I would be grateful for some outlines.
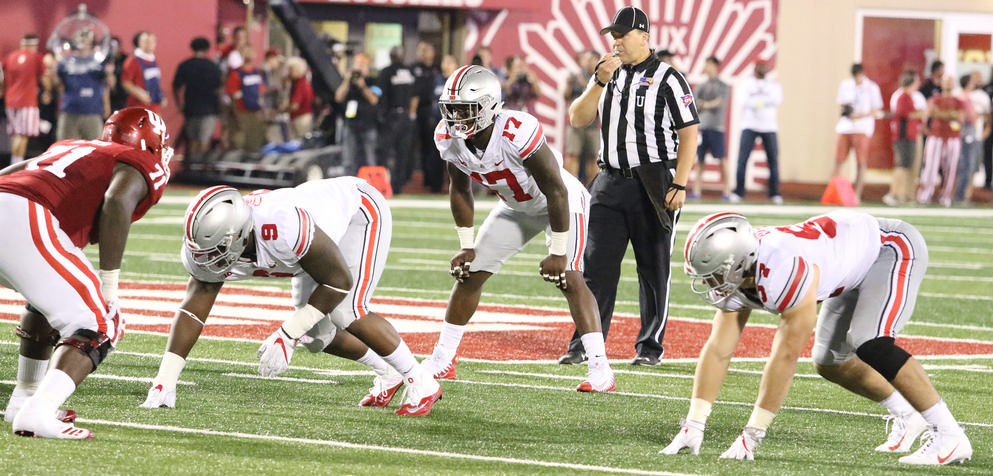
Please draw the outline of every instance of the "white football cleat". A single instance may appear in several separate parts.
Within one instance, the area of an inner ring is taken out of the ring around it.
[[[359,406],[367,406],[384,407],[388,405],[398,390],[404,383],[403,376],[398,373],[394,369],[390,368],[386,373],[377,375],[374,380],[373,387],[369,389],[369,393],[359,402]]]
[[[451,380],[456,380],[456,373],[455,366],[457,362],[457,357],[453,357],[450,362],[441,362],[431,357],[423,361],[421,365],[430,373],[431,373],[434,379]]]
[[[892,415],[885,416],[887,427],[892,421],[892,429],[889,431],[887,441],[875,448],[875,451],[880,452],[905,453],[910,451],[915,441],[924,431],[928,429],[928,424],[918,411],[912,414],[904,417]]]
[[[22,395],[18,396],[12,395],[4,412],[4,421],[8,423],[13,423],[14,419],[21,408],[30,396],[31,395]],[[77,413],[70,409],[57,409],[55,416],[60,422],[71,423],[75,421],[77,417]]]
[[[441,387],[434,378],[433,379],[426,369],[421,368],[416,379],[408,377],[404,379],[405,387],[402,399],[403,401],[401,408],[396,411],[396,415],[407,416],[415,416],[428,415],[436,401],[440,400],[442,396],[442,391]]]
[[[579,392],[600,392],[604,393],[614,391],[616,387],[613,370],[605,360],[593,363],[589,366],[586,380],[579,385],[576,390]]]
[[[77,427],[70,423],[66,423],[56,419],[56,412],[39,410],[36,404],[33,409],[31,403],[27,402],[23,408],[18,412],[13,421],[12,428],[15,435],[29,437],[65,439],[81,439],[94,438],[93,432]]]
[[[154,384],[152,388],[148,391],[147,399],[139,406],[142,408],[146,408],[151,409],[163,407],[171,408],[175,408],[176,400],[176,387],[166,388],[161,384]]]
[[[963,431],[955,433],[946,433],[940,432],[932,425],[925,436],[927,440],[916,452],[899,458],[898,462],[903,464],[922,465],[943,465],[955,463],[963,463],[972,458],[973,450],[970,441]]]
[[[766,432],[760,429],[751,427],[745,427],[743,431],[737,438],[730,448],[720,455],[720,459],[754,460],[754,452],[764,438]]]
[[[703,440],[705,425],[698,422],[683,419],[679,422],[681,427],[679,432],[668,446],[658,452],[667,455],[674,455],[678,453],[683,449],[689,449],[692,455],[699,455],[699,451]]]

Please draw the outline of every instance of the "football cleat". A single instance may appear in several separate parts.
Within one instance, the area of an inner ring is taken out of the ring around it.
[[[16,397],[12,396],[4,412],[4,420],[9,423],[13,423],[15,416],[29,396]],[[55,417],[60,421],[66,423],[71,423],[75,421],[78,416],[76,412],[70,409],[57,409]]]
[[[175,408],[176,400],[176,391],[175,387],[169,388],[164,388],[162,384],[155,384],[148,392],[147,399],[139,406],[142,408],[146,408],[151,409],[163,407],[171,408]]]
[[[369,389],[369,393],[359,402],[359,406],[368,407],[368,406],[379,407],[385,407],[390,403],[398,389],[404,384],[404,377],[391,368],[385,375],[377,375],[373,383],[373,387]]]
[[[81,439],[94,438],[93,433],[88,430],[76,427],[71,423],[67,423],[55,418],[56,412],[37,411],[37,407],[32,408],[26,408],[19,411],[13,421],[12,428],[15,435],[29,437],[64,439]]]
[[[955,463],[963,463],[972,458],[973,450],[970,441],[964,432],[951,433],[939,432],[935,426],[931,426],[924,436],[927,440],[918,450],[911,454],[899,458],[898,462],[903,464],[922,465],[943,465]]]
[[[909,452],[915,441],[929,426],[922,416],[917,411],[912,414],[905,417],[890,415],[885,417],[887,428],[892,422],[892,429],[889,431],[887,441],[875,448],[875,451],[880,452],[904,453]]]
[[[575,389],[579,392],[595,392],[604,393],[614,391],[616,387],[613,371],[605,359],[601,362],[595,362],[589,366],[586,380]]]
[[[402,406],[396,412],[397,415],[406,416],[415,416],[428,415],[436,402],[442,398],[442,390],[440,385],[422,368],[420,371],[421,376],[417,378],[405,377],[405,390],[402,398],[403,402]]]
[[[456,372],[455,368],[457,361],[457,357],[454,357],[450,362],[443,364],[437,361],[433,358],[429,358],[422,363],[427,370],[432,373],[434,379],[449,380],[456,380]]]
[[[679,422],[681,427],[679,432],[668,446],[658,452],[667,455],[674,455],[678,453],[683,449],[689,449],[691,454],[698,455],[704,436],[705,425],[695,421],[683,419]]]

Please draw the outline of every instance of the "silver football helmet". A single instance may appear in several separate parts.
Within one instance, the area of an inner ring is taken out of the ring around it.
[[[450,136],[465,139],[470,137],[492,125],[496,116],[503,107],[501,83],[495,74],[487,68],[478,65],[462,66],[447,79],[442,93],[439,99],[439,106]]]
[[[738,213],[715,213],[700,219],[689,233],[684,251],[685,255],[684,270],[691,279],[691,290],[715,306],[719,306],[736,292],[756,262],[759,243],[754,230],[746,218]]]
[[[185,214],[185,246],[191,250],[194,264],[212,273],[222,273],[231,268],[243,253],[253,231],[253,222],[250,210],[236,189],[226,186],[216,186],[203,191],[194,198]]]

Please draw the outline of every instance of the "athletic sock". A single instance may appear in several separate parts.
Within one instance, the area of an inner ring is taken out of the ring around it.
[[[962,429],[948,408],[944,400],[942,399],[935,405],[921,413],[924,418],[928,423],[937,427],[939,432],[948,433],[962,433]]]
[[[39,385],[37,391],[31,400],[42,405],[53,412],[61,406],[75,390],[76,386],[72,378],[62,370],[56,369],[51,369],[47,373]]]
[[[917,412],[912,405],[905,399],[899,391],[894,390],[890,396],[878,403],[889,411],[892,415],[900,417],[905,417]]]
[[[11,159],[10,165],[11,163],[11,165],[25,161],[23,156],[12,156]]]
[[[373,369],[378,374],[382,375],[388,372],[391,366],[380,356],[370,349],[368,349],[365,355],[358,359],[356,359],[356,362],[367,366]]]
[[[419,368],[418,363],[405,342],[401,341],[397,348],[389,355],[383,357],[383,360],[405,377],[416,377],[415,373]]]
[[[444,322],[438,341],[434,349],[432,358],[439,363],[447,363],[452,361],[456,354],[466,328],[466,325],[458,325]]]
[[[15,390],[27,391],[27,397],[34,393],[47,372],[49,361],[48,359],[42,360],[35,359],[19,355],[18,362],[17,377]]]
[[[174,353],[170,352],[165,352],[161,361],[158,373],[154,381],[156,384],[160,384],[166,388],[175,388],[180,374],[185,366],[185,359]]]
[[[605,344],[602,332],[597,331],[584,334],[580,338],[589,360],[589,365],[591,368],[596,365],[601,363],[606,362],[605,348]]]

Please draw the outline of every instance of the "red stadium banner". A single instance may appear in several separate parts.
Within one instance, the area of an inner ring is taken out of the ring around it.
[[[303,3],[319,3],[370,6],[403,7],[444,8],[465,9],[497,10],[506,9],[529,9],[536,8],[536,2],[529,0],[298,0]]]

